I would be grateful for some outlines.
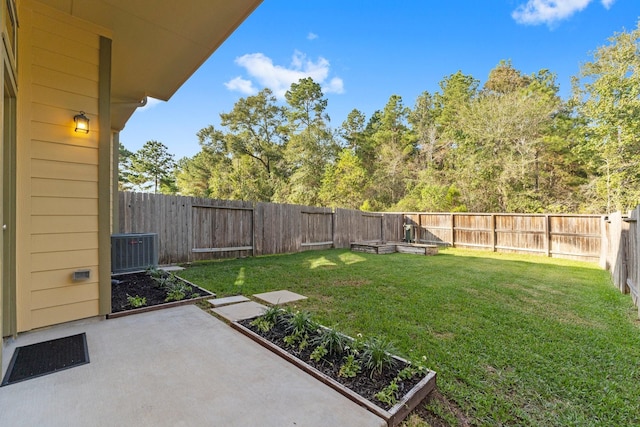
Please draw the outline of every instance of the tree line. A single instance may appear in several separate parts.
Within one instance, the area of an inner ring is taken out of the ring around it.
[[[635,30],[617,33],[594,52],[592,60],[582,65],[579,74],[573,78],[571,97],[562,100],[554,72],[544,69],[528,76],[514,67],[510,61],[501,61],[490,73],[485,83],[459,71],[443,78],[436,93],[423,92],[412,107],[406,106],[400,96],[392,94],[385,106],[368,117],[355,108],[337,128],[332,128],[326,111],[328,103],[319,84],[307,77],[298,81],[285,93],[285,103],[280,103],[269,88],[237,101],[230,112],[220,114],[220,127],[206,126],[197,135],[201,149],[196,155],[176,161],[161,142],[149,141],[134,154],[121,145],[120,188],[214,198],[330,206],[380,211],[567,212],[598,213],[632,209],[640,202],[640,24]]]

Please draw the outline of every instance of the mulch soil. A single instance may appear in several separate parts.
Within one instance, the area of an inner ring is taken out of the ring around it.
[[[339,377],[338,373],[343,362],[343,356],[326,355],[318,362],[309,358],[314,349],[310,345],[301,350],[297,347],[292,347],[286,344],[283,339],[287,334],[283,325],[275,325],[269,332],[263,332],[250,324],[253,319],[248,319],[237,322],[266,339],[292,355],[338,382],[380,407],[387,410],[392,407],[376,399],[375,395],[387,386],[407,364],[400,361],[394,366],[383,370],[381,375],[370,375],[370,372],[364,370],[352,378]],[[417,376],[408,380],[402,380],[398,382],[398,401],[423,378]]]
[[[128,300],[128,296],[134,297],[138,296],[147,298],[144,307],[166,304],[167,292],[145,272],[140,272],[114,276],[112,279],[112,313],[115,313],[133,309]],[[200,296],[210,295],[203,292],[200,289],[190,286],[192,292],[189,292],[186,299],[190,299],[193,294]]]

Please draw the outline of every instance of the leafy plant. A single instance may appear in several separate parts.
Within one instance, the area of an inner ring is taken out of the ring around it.
[[[274,326],[282,322],[285,312],[281,309],[276,306],[271,306],[266,308],[263,313],[260,317]]]
[[[256,318],[250,322],[250,325],[255,327],[259,330],[263,332],[268,332],[273,328],[274,324],[272,323],[267,319],[261,316]]]
[[[168,294],[164,301],[179,301],[185,298],[192,290],[191,286],[181,280],[178,279],[171,275],[167,280],[164,281],[164,288]]]
[[[344,358],[344,362],[340,367],[338,375],[345,378],[353,378],[361,371],[361,367],[354,354],[349,354]]]
[[[134,308],[139,308],[145,306],[147,302],[146,297],[142,297],[138,295],[134,296],[131,296],[127,294],[127,300],[129,305]]]
[[[291,335],[295,335],[301,337],[313,332],[318,328],[318,325],[313,321],[309,312],[305,311],[298,311],[289,317],[287,321],[286,331]]]
[[[282,321],[284,315],[284,311],[276,306],[270,306],[264,310],[263,314],[251,321],[250,325],[255,327],[259,330],[263,332],[267,332],[271,330],[274,326]]]
[[[296,335],[292,334],[293,335],[288,335],[283,338],[284,343],[288,345],[289,346],[294,346],[297,341],[298,341],[298,337]]]
[[[325,328],[319,328],[317,334],[313,340],[313,344],[324,347],[330,355],[340,355],[344,353],[345,349],[349,345],[350,341],[349,338],[332,328],[331,329]]]
[[[394,378],[389,385],[379,392],[375,394],[375,398],[381,402],[388,404],[389,406],[393,406],[397,401],[397,395],[398,389],[397,378]]]
[[[159,279],[165,277],[168,273],[165,271],[153,266],[149,266],[146,270],[146,274],[155,279]]]
[[[383,370],[394,366],[396,362],[391,354],[396,352],[395,347],[391,341],[382,337],[370,337],[363,343],[363,347],[360,354],[360,359],[363,366],[371,372],[370,376],[382,374]]]
[[[313,350],[309,358],[317,362],[318,362],[326,355],[327,355],[328,351],[324,346],[320,345]]]

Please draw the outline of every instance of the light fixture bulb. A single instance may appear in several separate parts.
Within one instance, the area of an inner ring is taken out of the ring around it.
[[[89,132],[89,120],[85,115],[85,114],[82,110],[79,114],[74,116],[75,128],[75,132],[88,134]]]

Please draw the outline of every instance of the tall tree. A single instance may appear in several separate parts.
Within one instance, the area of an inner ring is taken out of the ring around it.
[[[372,135],[374,141],[376,153],[376,169],[374,173],[376,184],[377,194],[375,198],[378,205],[387,208],[391,207],[403,197],[409,180],[413,171],[408,168],[416,151],[415,138],[408,125],[408,119],[409,109],[404,106],[401,96],[392,94],[379,117],[379,123],[376,130]]]
[[[131,180],[131,159],[134,153],[129,150],[119,141],[118,166],[118,190],[123,191],[131,190],[133,187]]]
[[[587,145],[596,157],[592,160],[598,171],[593,181],[594,193],[599,203],[592,208],[609,212],[616,210],[625,210],[634,208],[640,199],[640,118],[640,20],[635,30],[617,33],[609,39],[609,44],[600,47],[593,53],[593,60],[582,65],[579,75],[574,82],[574,92],[578,105],[578,113],[588,121],[585,130],[587,137]]]
[[[280,189],[279,200],[288,202],[310,205],[319,205],[319,194],[326,165],[335,158],[337,147],[329,127],[329,118],[325,112],[327,101],[322,93],[321,86],[310,78],[304,78],[292,84],[290,89],[284,94],[289,107],[286,111],[290,136],[285,153],[285,158],[291,169],[291,173],[288,184]]]
[[[210,125],[198,131],[197,136],[201,151],[192,157],[181,159],[177,164],[175,173],[177,186],[180,194],[187,196],[206,197],[225,199],[231,198],[233,191],[228,177],[232,168],[232,164],[227,145],[225,134]]]
[[[131,182],[143,191],[151,190],[155,193],[162,192],[170,193],[174,191],[173,182],[174,177],[173,172],[175,165],[174,156],[168,152],[168,148],[160,142],[152,140],[146,142],[141,149],[135,152],[131,158]]]
[[[544,137],[547,133],[560,105],[560,99],[553,91],[555,86],[553,77],[536,80],[532,78],[520,79],[526,86],[517,86],[511,84],[520,73],[509,68],[506,86],[496,85],[504,89],[487,91],[474,99],[460,113],[460,131],[466,135],[464,143],[460,145],[460,152],[466,160],[466,167],[461,170],[466,177],[463,181],[468,184],[466,193],[475,199],[467,202],[471,209],[483,211],[494,210],[509,212],[534,212],[542,210],[545,204],[541,189],[541,159],[546,151]]]
[[[271,90],[266,87],[256,95],[241,99],[236,102],[231,112],[220,114],[221,120],[221,125],[229,129],[227,136],[229,150],[237,155],[246,155],[254,159],[264,168],[267,175],[271,176],[275,174],[275,167],[277,162],[282,156],[282,148],[287,139],[284,130],[284,112],[282,108],[276,105],[276,99]]]
[[[420,169],[429,168],[433,168],[441,166],[444,147],[438,131],[437,120],[439,112],[436,107],[434,96],[425,90],[417,99],[414,109],[410,111],[408,118],[416,138],[416,147],[420,154],[419,159],[419,165]]]
[[[531,77],[525,75],[520,71],[514,68],[510,60],[509,61],[501,60],[497,66],[490,71],[489,76],[483,87],[484,90],[493,94],[508,94],[527,87],[531,82]]]
[[[341,151],[335,164],[327,166],[323,178],[319,197],[323,205],[354,209],[358,209],[362,204],[367,193],[367,188],[369,184],[369,179],[360,159],[349,149],[346,148]]]

